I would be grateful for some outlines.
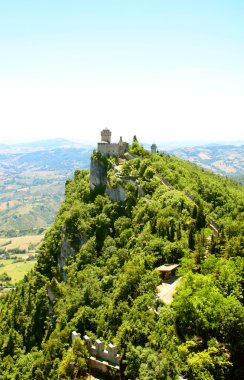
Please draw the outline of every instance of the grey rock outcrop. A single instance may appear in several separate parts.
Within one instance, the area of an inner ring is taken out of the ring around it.
[[[75,250],[74,250],[64,236],[62,243],[61,250],[60,254],[58,258],[58,264],[62,277],[63,281],[66,281],[66,274],[64,269],[66,262],[67,257],[75,254]]]
[[[105,193],[111,200],[115,202],[120,202],[118,201],[124,202],[126,198],[126,194],[125,190],[121,184],[122,183],[133,182],[138,188],[138,196],[142,197],[146,195],[137,183],[137,177],[129,176],[125,176],[121,175],[117,167],[114,164],[114,172],[116,176],[120,181],[120,183],[117,183],[116,187],[112,187],[109,183],[107,176],[107,172],[105,163],[101,160],[99,160],[92,158],[90,168],[90,186],[91,190],[102,188]]]
[[[49,299],[52,303],[55,299],[55,294],[51,286],[47,286],[47,290]]]
[[[90,170],[90,186],[93,191],[96,187],[100,187],[104,186],[105,187],[107,182],[106,169],[104,162],[95,159],[91,159]]]
[[[117,188],[113,188],[109,186],[107,186],[105,192],[109,197],[112,201],[117,202],[121,201],[124,202],[126,197],[126,193],[122,186],[119,184],[115,187]]]

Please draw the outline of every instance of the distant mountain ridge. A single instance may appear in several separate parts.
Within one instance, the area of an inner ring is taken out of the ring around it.
[[[57,138],[55,139],[39,140],[37,141],[20,143],[16,144],[0,144],[0,154],[5,154],[5,153],[9,154],[14,153],[22,153],[33,152],[39,150],[47,150],[61,148],[73,148],[92,149],[92,146],[90,145],[75,142],[65,139],[61,138]]]

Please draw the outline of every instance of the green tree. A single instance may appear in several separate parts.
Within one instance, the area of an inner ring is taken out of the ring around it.
[[[72,347],[67,351],[62,360],[59,367],[59,376],[64,379],[69,378],[82,378],[86,375],[87,371],[87,365],[89,354],[86,347],[84,342],[79,337],[74,340]]]

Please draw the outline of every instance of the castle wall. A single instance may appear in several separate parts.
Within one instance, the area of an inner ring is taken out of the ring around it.
[[[119,157],[124,155],[127,151],[129,147],[129,144],[125,142],[124,143],[121,136],[120,139],[118,143],[111,143],[111,132],[107,129],[105,129],[101,131],[101,140],[97,145],[97,151],[106,156],[106,155],[119,156]]]
[[[125,142],[121,143],[123,144],[119,144],[119,156],[120,156],[124,155],[127,151],[129,147],[129,144]]]
[[[107,155],[108,153],[108,143],[104,142],[98,142],[97,147],[97,151],[99,152],[103,155]]]
[[[119,369],[120,371],[119,362],[119,356],[117,352],[116,346],[112,344],[108,344],[106,350],[105,347],[104,342],[98,339],[95,341],[95,345],[92,344],[92,339],[86,335],[82,338],[84,338],[88,350],[90,355],[89,362],[89,368],[91,372],[95,375],[98,373],[106,375],[106,378],[114,378],[116,373],[116,379],[119,379]],[[72,335],[72,345],[76,338],[80,337],[80,334],[73,330]],[[113,376],[111,377],[111,373]]]
[[[112,155],[119,155],[119,145],[116,143],[112,143],[108,145],[109,154]]]
[[[119,144],[115,143],[110,143],[110,144],[106,142],[98,142],[97,149],[102,155],[107,155],[122,156],[128,149],[128,143]]]
[[[85,334],[84,339],[87,345],[88,350],[91,356],[98,359],[103,360],[107,362],[111,365],[118,366],[119,364],[119,356],[117,352],[116,346],[112,344],[108,344],[107,349],[105,349],[104,344],[104,342],[98,339],[95,341],[95,345],[92,344],[92,342],[91,338],[86,335]]]

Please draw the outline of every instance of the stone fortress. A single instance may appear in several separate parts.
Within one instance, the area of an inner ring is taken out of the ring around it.
[[[106,128],[101,131],[101,141],[97,143],[97,151],[100,152],[103,156],[107,156],[109,155],[114,156],[123,157],[126,152],[128,151],[129,145],[128,143],[123,141],[121,136],[118,143],[111,143],[111,138],[112,132],[108,129]],[[157,148],[156,144],[152,144],[151,147],[151,153],[155,153],[157,152]]]
[[[101,131],[101,140],[97,145],[97,151],[101,153],[104,157],[109,155],[121,157],[122,156],[128,151],[129,144],[128,143],[123,141],[121,136],[118,143],[111,143],[111,131],[106,128]]]

